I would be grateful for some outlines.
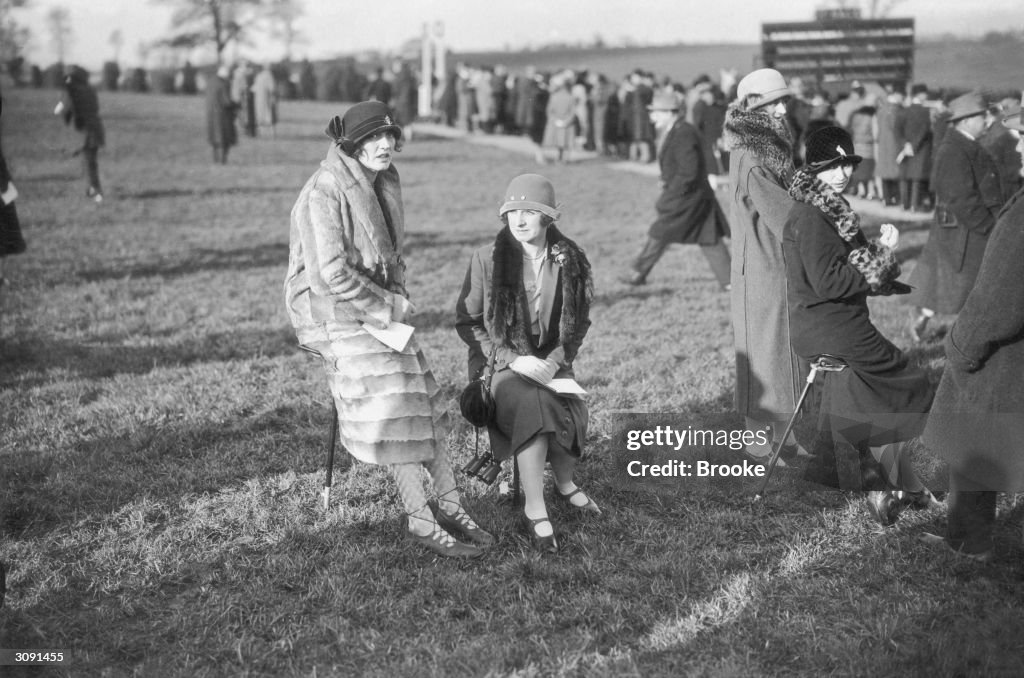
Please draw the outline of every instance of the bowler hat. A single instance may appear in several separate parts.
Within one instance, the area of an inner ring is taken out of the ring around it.
[[[1022,117],[1022,111],[1019,107],[1017,111],[1008,115],[1003,118],[1003,123],[1006,128],[1020,132],[1024,132],[1024,117]]]
[[[769,68],[762,68],[747,74],[739,83],[737,89],[737,96],[742,101],[747,95],[756,94],[762,97],[754,104],[755,108],[773,103],[784,97],[793,95],[782,75],[777,70]]]
[[[988,110],[988,106],[981,94],[976,91],[972,91],[958,97],[950,102],[949,106],[950,112],[949,123],[953,123],[963,119],[983,114]]]
[[[653,96],[651,104],[647,106],[648,110],[653,111],[676,111],[680,109],[680,103],[679,98],[675,92],[659,92]]]
[[[326,130],[327,135],[332,137],[340,145],[345,152],[351,155],[355,153],[361,141],[367,137],[383,130],[392,131],[399,141],[402,137],[402,129],[396,122],[388,106],[378,101],[366,101],[354,105],[348,109],[342,117],[335,116],[330,122]]]
[[[851,135],[845,129],[834,126],[827,126],[819,129],[808,136],[805,143],[805,160],[808,170],[814,173],[820,172],[835,166],[843,164],[857,165],[863,158],[855,153]]]
[[[512,210],[533,210],[538,211],[556,220],[561,216],[557,208],[553,186],[549,180],[540,174],[522,174],[512,179],[504,194],[505,199],[499,210],[499,217]]]

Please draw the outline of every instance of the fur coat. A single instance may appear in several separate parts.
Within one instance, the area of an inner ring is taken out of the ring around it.
[[[763,111],[747,111],[734,105],[728,110],[724,127],[724,139],[730,151],[730,183],[732,190],[732,248],[731,295],[736,365],[735,405],[739,413],[757,421],[785,421],[792,414],[808,368],[792,351],[783,244],[783,226],[794,201],[787,191],[793,171],[791,138],[786,123]]]
[[[332,393],[338,408],[342,443],[353,456],[368,463],[389,464],[431,460],[438,453],[436,428],[442,425],[446,415],[437,384],[413,336],[403,351],[395,351],[371,335],[365,326],[384,328],[390,325],[394,310],[405,296],[405,265],[401,255],[404,239],[404,216],[399,175],[393,166],[375,176],[333,144],[325,160],[304,186],[291,213],[289,266],[284,288],[286,307],[300,344],[316,349],[323,355]]]
[[[471,380],[480,375],[493,349],[495,356],[495,371],[500,371],[519,355],[532,355],[553,360],[561,366],[559,372],[571,374],[573,362],[591,323],[589,314],[593,291],[590,263],[582,249],[551,225],[547,232],[547,255],[545,278],[557,282],[542,289],[539,338],[535,341],[530,335],[530,322],[525,289],[522,280],[522,251],[506,226],[499,232],[493,244],[479,249],[473,255],[456,307],[456,327],[459,335],[468,346],[468,375]]]

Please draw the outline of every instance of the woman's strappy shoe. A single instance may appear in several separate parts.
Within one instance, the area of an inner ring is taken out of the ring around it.
[[[554,533],[554,526],[548,517],[536,519],[531,519],[524,514],[522,516],[523,526],[529,536],[531,544],[536,550],[547,553],[557,553],[559,546]],[[552,534],[547,536],[541,536],[536,532],[536,527],[545,522],[547,522],[552,525]]]
[[[496,543],[495,537],[480,527],[465,510],[461,505],[454,514],[449,514],[442,510],[438,504],[431,502],[430,507],[434,513],[437,523],[444,529],[450,533],[460,533],[471,543],[481,547],[489,547]]]
[[[579,488],[567,494],[562,494],[555,486],[554,491],[555,498],[565,503],[569,507],[578,511],[596,516],[602,515],[601,510],[595,502]],[[587,497],[587,503],[582,505],[577,505],[572,503],[571,498],[578,494],[582,494]]]
[[[432,531],[426,535],[418,535],[409,530],[406,525],[406,533],[410,540],[441,556],[460,558],[476,558],[482,556],[484,552],[478,546],[461,542],[456,539],[437,523],[434,523]]]

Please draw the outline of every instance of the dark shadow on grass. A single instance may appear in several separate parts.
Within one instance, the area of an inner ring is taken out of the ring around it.
[[[635,287],[620,285],[617,291],[609,292],[596,295],[591,306],[609,306],[630,299],[647,300],[674,296],[678,294],[678,290],[667,286],[650,285]]]
[[[469,247],[479,247],[493,241],[493,234],[484,233],[456,235],[436,232],[406,232],[403,253],[406,258],[414,258],[417,254],[426,250],[441,248],[443,249]]]
[[[119,268],[83,270],[77,273],[79,277],[90,282],[159,276],[167,278],[186,276],[205,271],[219,272],[233,270],[237,271],[279,266],[283,271],[287,265],[290,246],[286,243],[273,243],[258,246],[228,250],[198,248],[179,253],[178,258],[152,263],[141,263]]]
[[[41,337],[27,337],[14,342],[6,342],[0,354],[0,390],[7,388],[25,389],[46,384],[51,380],[49,373],[55,370],[66,370],[72,378],[103,379],[122,374],[146,374],[157,368],[171,366],[178,367],[203,362],[247,360],[257,356],[270,357],[294,354],[297,350],[294,333],[289,327],[257,333],[245,332],[224,332],[192,337],[162,346],[148,347],[125,346],[119,338],[106,341],[101,339],[89,344],[60,341]]]

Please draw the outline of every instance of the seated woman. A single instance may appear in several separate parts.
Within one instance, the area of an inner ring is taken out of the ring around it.
[[[320,353],[338,413],[340,438],[347,451],[362,462],[388,466],[397,483],[408,520],[408,533],[412,541],[444,557],[478,558],[495,539],[476,524],[463,507],[443,442],[447,414],[432,372],[414,337],[400,350],[378,338],[378,331],[408,320],[412,310],[405,283],[405,263],[402,257],[405,229],[400,178],[392,160],[401,149],[402,133],[386,104],[370,101],[356,104],[328,123],[327,133],[333,140],[325,158],[303,188],[291,212],[289,265],[285,285],[286,308],[300,344]],[[438,499],[436,507],[427,500],[420,475],[426,467]],[[451,532],[463,535],[470,543],[459,542]]]
[[[573,483],[573,473],[586,437],[588,413],[585,403],[577,397],[558,395],[541,385],[555,377],[573,377],[572,363],[590,326],[589,311],[592,295],[591,267],[583,251],[552,224],[559,218],[553,187],[545,177],[526,173],[511,180],[498,213],[503,226],[493,243],[474,252],[457,305],[457,332],[469,348],[469,373],[471,380],[481,375],[489,360],[493,360],[492,391],[498,411],[489,429],[492,452],[497,461],[516,456],[525,498],[524,519],[533,544],[543,551],[557,551],[558,545],[543,496],[544,461],[550,461],[555,481],[555,497],[580,511],[600,515],[599,507]]]
[[[881,239],[869,243],[860,229],[858,216],[842,196],[858,161],[850,135],[843,128],[828,126],[815,132],[807,138],[805,166],[795,173],[789,191],[795,201],[783,228],[793,346],[798,355],[808,360],[825,353],[844,359],[849,368],[826,375],[821,410],[821,426],[830,428],[835,442],[848,444],[862,456],[869,453],[880,466],[889,489],[906,490],[911,505],[927,506],[935,500],[915,475],[904,444],[921,433],[934,393],[924,371],[909,365],[905,355],[881,334],[870,320],[867,296],[900,293],[910,289],[895,280],[901,270],[893,254],[898,234],[892,225],[884,225]],[[868,493],[868,505],[875,518],[884,525],[893,524],[901,507],[896,493],[876,490]]]

